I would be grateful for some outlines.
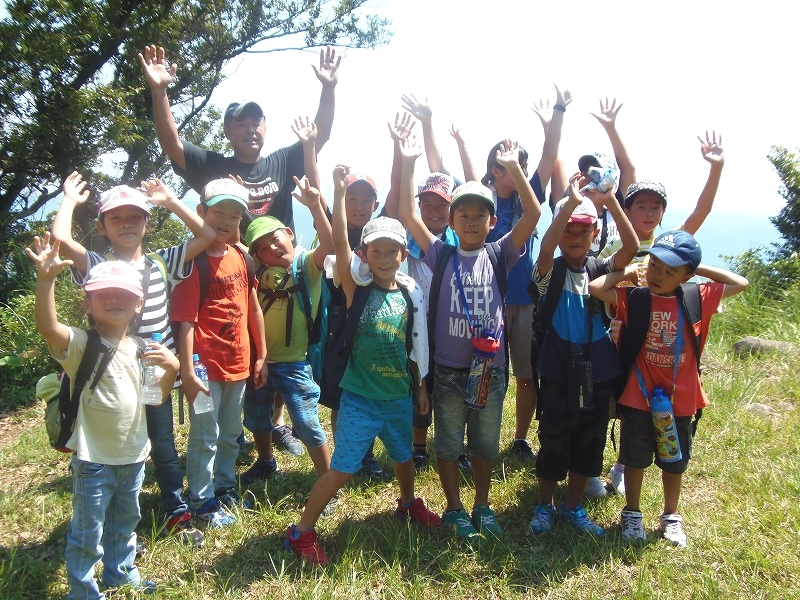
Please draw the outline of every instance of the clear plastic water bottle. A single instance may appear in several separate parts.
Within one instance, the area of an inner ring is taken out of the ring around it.
[[[214,407],[212,397],[204,392],[199,391],[195,399],[193,405],[193,412],[198,415],[212,411]],[[208,387],[208,378],[207,369],[200,361],[198,354],[193,354],[193,364],[195,373],[204,386]]]
[[[655,387],[650,402],[650,407],[655,434],[658,459],[662,462],[676,462],[682,459],[682,455],[671,401],[662,387]]]
[[[148,360],[142,360],[142,384],[140,388],[140,402],[145,405],[160,405],[164,399],[160,384],[162,378],[164,374],[164,369]],[[154,331],[151,335],[151,342],[159,344],[162,342],[162,334]],[[152,346],[148,345],[146,351],[152,350]]]

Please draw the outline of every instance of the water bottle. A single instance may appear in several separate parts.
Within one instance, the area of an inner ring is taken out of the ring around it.
[[[650,402],[650,407],[655,435],[658,459],[662,462],[675,462],[682,459],[682,455],[671,401],[662,387],[655,387]]]
[[[499,339],[495,339],[492,330],[488,328],[483,334],[472,338],[473,354],[469,374],[466,393],[464,402],[467,407],[474,409],[484,409],[485,407],[491,380],[493,365],[500,343]]]
[[[193,412],[197,415],[212,411],[214,407],[211,396],[202,391],[199,391],[193,403]],[[208,387],[208,378],[207,369],[200,361],[198,354],[193,354],[193,364],[195,373],[205,387]]]
[[[152,361],[142,360],[142,384],[140,388],[140,402],[145,405],[160,405],[164,398],[160,383],[165,372],[163,368],[152,363]],[[161,332],[153,332],[151,335],[151,342],[159,344],[163,341]],[[153,346],[147,345],[146,351],[152,350]]]

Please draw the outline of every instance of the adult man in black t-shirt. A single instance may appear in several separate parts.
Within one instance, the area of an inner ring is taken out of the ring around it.
[[[166,63],[164,49],[153,45],[145,48],[138,58],[152,92],[154,119],[159,143],[171,161],[174,171],[199,193],[208,181],[233,174],[241,177],[250,194],[248,210],[241,222],[241,231],[245,231],[248,225],[254,218],[267,214],[274,216],[289,227],[294,229],[291,192],[295,187],[293,176],[303,176],[303,151],[300,141],[277,150],[266,156],[261,156],[265,133],[265,114],[257,103],[250,101],[230,103],[224,114],[224,134],[233,149],[233,156],[227,156],[201,148],[181,138],[170,108],[167,88],[176,75],[177,63]],[[314,66],[315,73],[322,85],[319,107],[315,119],[318,131],[316,145],[317,153],[330,137],[335,112],[335,89],[341,57],[337,58],[332,47],[321,49],[319,67]]]

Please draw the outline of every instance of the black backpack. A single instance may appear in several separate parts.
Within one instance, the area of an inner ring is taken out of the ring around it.
[[[93,372],[96,372],[89,387],[92,391],[100,380],[116,350],[103,344],[99,334],[93,327],[87,330],[87,344],[75,375],[71,393],[70,379],[63,373],[59,393],[48,401],[45,413],[45,417],[50,445],[58,451],[67,453],[72,452],[66,445],[73,433],[78,413],[80,397]],[[127,334],[136,344],[138,349],[137,354],[141,355],[145,350],[145,342],[138,336]]]
[[[327,340],[325,345],[323,375],[320,385],[322,394],[330,400],[341,396],[341,389],[339,385],[346,369],[350,356],[352,345],[359,322],[374,284],[365,286],[357,285],[351,305],[331,320],[329,315],[329,324]],[[408,318],[406,328],[406,352],[407,356],[411,355],[413,336],[414,310],[410,294],[403,286],[397,285],[403,295],[408,307]]]

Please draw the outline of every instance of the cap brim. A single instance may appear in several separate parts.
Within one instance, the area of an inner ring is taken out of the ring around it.
[[[141,288],[132,284],[115,281],[99,281],[87,284],[83,287],[85,291],[96,291],[104,289],[120,289],[131,293],[140,298],[143,298],[143,292]]]
[[[496,208],[494,202],[483,196],[479,194],[468,193],[459,196],[451,200],[451,209],[455,208],[458,204],[464,201],[469,200],[477,200],[483,203],[489,208],[494,215]]]
[[[662,247],[652,247],[644,252],[655,257],[670,267],[678,267],[691,264],[690,262],[682,258],[672,251],[667,248]]]
[[[397,233],[381,231],[372,233],[366,236],[362,239],[361,244],[368,244],[373,242],[379,239],[388,239],[396,242],[400,244],[404,247],[407,245],[407,241],[405,237],[401,237]]]
[[[248,208],[247,202],[243,199],[238,196],[227,194],[222,194],[213,197],[203,203],[207,206],[213,206],[225,200],[231,200],[236,202],[246,209]]]
[[[593,224],[597,222],[597,218],[590,215],[580,215],[574,216],[572,214],[568,220],[569,224],[570,223]]]
[[[149,205],[143,202],[138,202],[131,199],[122,199],[108,202],[102,205],[98,209],[98,214],[102,214],[108,211],[124,206],[133,206],[142,210],[150,216],[151,212]]]
[[[444,192],[438,190],[434,190],[424,190],[418,193],[415,197],[419,198],[423,194],[429,193],[434,194],[438,196],[443,199],[449,203],[452,201],[452,198]]]

